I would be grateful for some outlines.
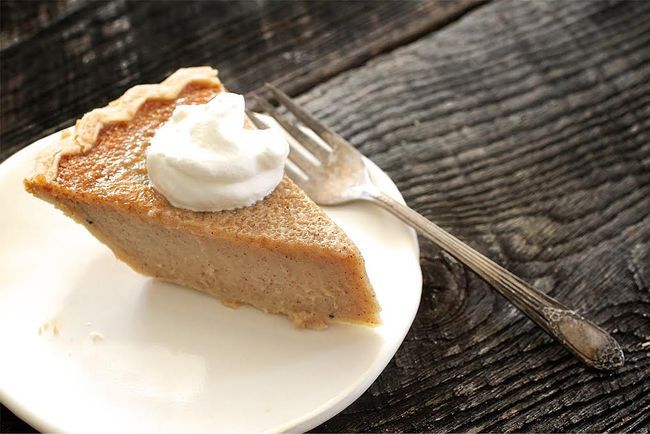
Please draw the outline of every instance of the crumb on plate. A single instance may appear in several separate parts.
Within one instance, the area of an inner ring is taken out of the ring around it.
[[[50,320],[39,326],[38,330],[38,334],[41,335],[46,332],[50,332],[54,335],[58,335],[60,331],[60,329],[58,325],[54,320]]]

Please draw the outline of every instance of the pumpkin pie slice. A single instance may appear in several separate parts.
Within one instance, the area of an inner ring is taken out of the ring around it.
[[[145,152],[156,130],[169,119],[177,105],[204,104],[224,89],[217,77],[217,71],[209,67],[182,68],[159,84],[135,86],[107,106],[89,112],[78,121],[72,133],[63,133],[57,145],[38,158],[35,174],[24,182],[26,190],[38,197],[51,203],[89,230],[97,239],[107,245],[118,258],[140,273],[206,292],[232,308],[245,303],[266,312],[287,315],[298,327],[321,328],[334,321],[372,325],[379,324],[379,307],[365,271],[364,261],[358,249],[339,227],[286,176],[270,195],[251,206],[230,211],[197,212],[172,206],[149,182],[145,161]]]

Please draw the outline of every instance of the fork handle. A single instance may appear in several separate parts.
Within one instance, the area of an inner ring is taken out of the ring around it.
[[[379,191],[371,191],[364,194],[364,199],[374,202],[404,221],[458,260],[467,266],[493,286],[499,293],[586,364],[597,369],[610,370],[620,367],[624,362],[624,354],[616,340],[604,330],[563,305],[556,300],[534,288],[519,278],[407,206],[400,203]]]

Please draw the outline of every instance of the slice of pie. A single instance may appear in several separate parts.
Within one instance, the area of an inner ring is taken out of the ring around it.
[[[120,259],[141,273],[206,292],[232,307],[247,304],[267,312],[287,315],[298,327],[321,328],[334,321],[374,325],[379,323],[379,307],[365,271],[363,259],[358,249],[338,226],[291,181],[285,177],[270,195],[251,206],[230,211],[198,212],[174,207],[150,185],[145,164],[145,152],[156,129],[168,120],[177,105],[206,103],[223,89],[214,69],[207,67],[179,69],[160,84],[135,86],[107,106],[87,113],[77,123],[73,133],[63,134],[57,146],[39,157],[35,174],[24,182],[26,189],[36,196],[53,204],[85,227]]]

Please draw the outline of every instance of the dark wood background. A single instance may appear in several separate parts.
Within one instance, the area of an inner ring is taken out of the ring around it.
[[[180,66],[207,64],[217,66],[230,89],[244,93],[272,80],[292,94],[390,174],[403,193],[409,205],[540,288],[609,329],[624,347],[628,363],[615,374],[586,369],[470,272],[422,239],[423,299],[413,327],[393,360],[372,387],[350,407],[315,430],[325,432],[360,431],[649,431],[650,421],[650,1],[478,1],[397,2],[381,1],[327,2],[94,2],[67,0],[43,3],[2,0],[0,36],[0,161],[29,143],[71,123],[87,110],[104,104],[135,83],[157,82]],[[30,427],[2,407],[0,415],[0,431],[31,431]]]

